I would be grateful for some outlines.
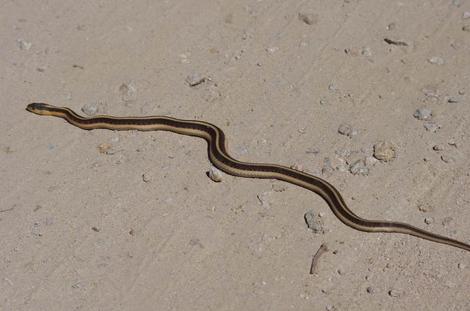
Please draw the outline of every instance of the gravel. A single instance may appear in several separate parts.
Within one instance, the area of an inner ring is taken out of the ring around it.
[[[388,162],[391,161],[396,158],[396,148],[391,142],[385,141],[381,141],[377,143],[373,146],[374,152],[374,157],[379,160],[384,162]]]
[[[421,107],[416,110],[413,115],[416,119],[421,120],[430,120],[432,117],[432,112],[430,109],[423,107]]]

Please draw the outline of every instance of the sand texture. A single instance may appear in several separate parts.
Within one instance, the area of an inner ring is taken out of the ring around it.
[[[470,252],[401,234],[364,233],[343,225],[319,196],[297,186],[273,180],[246,179],[223,174],[219,183],[206,176],[211,167],[204,140],[167,132],[81,130],[57,118],[37,116],[24,110],[28,103],[40,102],[69,107],[83,115],[107,114],[119,116],[163,115],[211,122],[226,131],[229,152],[239,160],[287,165],[324,178],[338,188],[353,211],[364,218],[405,222],[470,244],[470,2],[462,0],[422,1],[348,0],[318,1],[277,0],[65,1],[1,1],[0,6],[0,175],[0,310],[337,310],[470,310]],[[314,274],[310,274],[312,258],[323,243],[328,247],[315,261]]]

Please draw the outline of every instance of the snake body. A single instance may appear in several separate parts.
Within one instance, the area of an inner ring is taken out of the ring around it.
[[[40,115],[47,115],[62,118],[71,124],[85,130],[99,129],[118,130],[160,131],[168,131],[184,135],[200,137],[206,140],[208,144],[208,156],[213,165],[225,173],[236,176],[250,178],[275,179],[287,182],[310,190],[321,196],[327,203],[336,217],[345,224],[357,230],[368,232],[383,232],[407,234],[438,243],[450,245],[470,252],[470,245],[460,241],[423,230],[405,223],[386,221],[368,220],[360,217],[350,210],[338,190],[329,183],[321,178],[284,166],[272,164],[240,162],[229,155],[226,149],[226,142],[224,132],[218,127],[207,122],[192,120],[184,120],[163,116],[137,117],[125,117],[99,116],[86,118],[79,115],[69,108],[52,106],[44,103],[30,103],[25,110]]]

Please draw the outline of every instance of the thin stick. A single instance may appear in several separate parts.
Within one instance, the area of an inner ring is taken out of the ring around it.
[[[316,270],[318,263],[319,258],[326,252],[328,251],[328,248],[326,244],[324,243],[323,243],[314,255],[312,259],[312,261],[310,269],[310,274],[312,275],[316,273]]]

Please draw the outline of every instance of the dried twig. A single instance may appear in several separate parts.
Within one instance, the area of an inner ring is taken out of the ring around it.
[[[310,275],[315,274],[318,263],[319,258],[326,252],[328,251],[328,248],[326,244],[324,243],[323,243],[314,255],[312,259],[312,261],[310,271]]]
[[[398,41],[387,38],[384,38],[384,40],[387,44],[401,46],[408,46],[408,43],[407,43],[403,41]]]

